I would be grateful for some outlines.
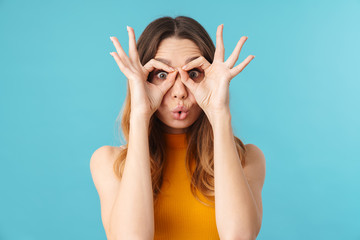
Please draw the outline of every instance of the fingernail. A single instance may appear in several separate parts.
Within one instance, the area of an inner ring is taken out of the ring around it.
[[[110,36],[110,40],[113,41],[112,38],[112,36]]]
[[[129,26],[127,26],[127,31],[129,31]]]
[[[187,66],[188,65],[186,65],[181,68],[184,70],[186,70]]]
[[[168,68],[172,71],[176,70],[174,68],[170,67]]]

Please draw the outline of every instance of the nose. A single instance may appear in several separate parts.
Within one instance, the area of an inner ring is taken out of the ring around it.
[[[188,91],[186,87],[181,80],[181,76],[179,72],[177,72],[177,74],[175,78],[175,82],[171,89],[171,96],[174,98],[181,99],[185,99],[188,95]]]

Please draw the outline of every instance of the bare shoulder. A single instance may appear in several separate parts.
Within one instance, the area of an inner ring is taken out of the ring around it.
[[[90,169],[94,184],[101,197],[101,193],[103,189],[103,185],[104,186],[118,185],[113,171],[113,165],[116,159],[119,150],[115,147],[106,145],[99,148],[95,150],[91,157],[90,162]],[[108,184],[111,183],[111,185]]]
[[[120,151],[121,151],[122,147],[102,146],[94,151],[91,157],[90,162],[90,169],[92,178],[100,199],[101,209],[101,215],[103,223],[104,228],[107,236],[109,237],[109,224],[112,207],[119,187],[120,181],[116,176],[113,170],[113,165],[117,158]]]
[[[245,146],[246,150],[245,165],[243,169],[249,185],[251,189],[259,210],[260,214],[260,222],[262,219],[262,199],[261,194],[265,179],[266,171],[266,165],[265,158],[264,154],[260,148],[253,144],[246,144]]]
[[[246,169],[248,175],[255,175],[250,177],[254,178],[255,176],[258,178],[265,178],[265,173],[266,165],[265,156],[263,152],[259,147],[254,144],[246,144],[245,147],[246,151],[245,164],[244,170]]]
[[[247,154],[245,155],[251,159],[254,157],[259,158],[261,158],[264,162],[265,160],[265,156],[263,152],[259,147],[254,144],[246,144],[245,146]]]
[[[113,146],[109,146],[105,145],[107,146],[103,146],[95,150],[92,155],[90,161],[90,170],[96,170],[94,169],[105,165],[106,164],[107,165],[113,161],[115,156],[116,150]]]
[[[124,149],[124,146],[117,147],[105,145],[95,150],[91,157],[90,162],[90,169],[95,185],[97,184],[97,181],[99,177],[105,175],[109,176],[108,174],[112,173],[112,169],[113,165],[119,154],[122,149]],[[96,179],[93,178],[95,177]]]
[[[94,171],[94,168],[102,167],[110,165],[112,165],[116,159],[116,158],[122,149],[124,149],[124,146],[117,147],[105,145],[95,150],[91,157],[90,162],[90,169]]]

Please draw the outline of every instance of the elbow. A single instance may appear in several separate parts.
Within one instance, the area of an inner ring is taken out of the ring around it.
[[[109,230],[108,238],[106,239],[111,240],[153,240],[154,238],[154,229],[149,229],[148,231],[144,230],[134,229],[136,230],[130,229],[126,229],[122,228],[122,229],[117,228],[116,231],[113,231]]]
[[[257,237],[259,232],[244,232],[234,231],[231,235],[231,233],[227,236],[225,238],[221,238],[221,240],[256,240]]]
[[[221,238],[221,240],[256,240],[257,235],[253,234],[243,234],[239,235],[235,235],[225,238]]]
[[[153,240],[153,236],[152,238],[151,235],[143,236],[145,235],[138,236],[140,235],[130,234],[119,234],[115,236],[113,235],[109,238],[107,239],[110,240]]]
[[[233,240],[256,240],[257,237],[260,231],[261,227],[261,220],[259,220],[259,225],[258,223],[255,229],[250,229],[250,227],[249,226],[248,231],[233,231],[233,234],[229,236],[230,237],[226,239]]]
[[[237,229],[233,231],[228,231],[227,235],[220,238],[222,240],[256,240],[257,237],[259,233],[259,231],[257,231],[254,229],[252,230],[248,228],[247,230],[243,229],[242,231],[239,231],[239,229]]]
[[[113,238],[108,238],[108,240],[151,240],[149,239],[153,240],[153,238],[149,238],[136,236],[123,236],[119,237]]]
[[[125,229],[115,229],[118,230],[114,232],[114,231],[109,230],[109,234],[108,235],[107,240],[153,240],[154,238],[154,229],[150,229],[149,231],[137,231]]]

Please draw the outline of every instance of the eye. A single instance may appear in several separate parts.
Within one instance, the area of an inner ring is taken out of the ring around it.
[[[197,68],[195,69],[191,69],[193,70],[189,71],[189,74],[190,78],[195,79],[193,78],[198,78],[201,74],[202,72]]]
[[[166,79],[168,73],[164,71],[159,71],[159,70],[155,72],[156,77],[160,79]]]

